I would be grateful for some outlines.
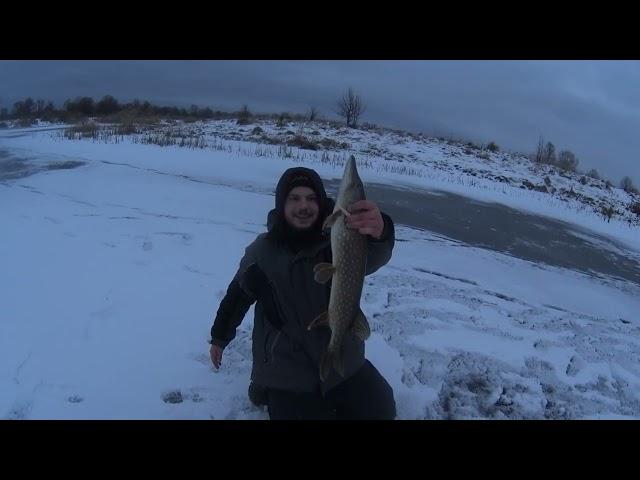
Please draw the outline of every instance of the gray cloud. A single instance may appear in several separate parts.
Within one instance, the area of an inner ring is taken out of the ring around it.
[[[96,98],[110,94],[123,101],[139,98],[157,103],[187,106],[193,104],[228,110],[248,104],[253,111],[304,111],[311,105],[318,106],[323,115],[332,116],[337,98],[347,86],[353,86],[363,97],[367,105],[364,121],[429,133],[448,134],[483,142],[495,141],[504,148],[527,152],[533,150],[540,135],[554,142],[558,150],[569,149],[579,155],[582,169],[595,168],[616,182],[624,175],[631,175],[636,184],[640,183],[640,164],[636,159],[640,151],[638,133],[640,122],[640,62],[634,61],[262,61],[0,61],[0,106],[6,107],[27,96],[50,99],[60,104],[67,98],[87,95]]]

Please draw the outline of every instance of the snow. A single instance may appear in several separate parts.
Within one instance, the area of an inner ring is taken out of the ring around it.
[[[267,412],[251,405],[246,395],[251,365],[252,307],[224,355],[222,369],[215,371],[209,359],[209,330],[218,305],[246,247],[264,228],[276,180],[289,166],[308,165],[325,178],[339,178],[343,165],[320,162],[322,152],[301,152],[299,158],[278,156],[278,146],[228,139],[208,124],[199,125],[217,147],[207,150],[128,142],[66,141],[50,129],[0,130],[0,150],[40,168],[52,163],[73,160],[85,163],[74,169],[43,170],[29,177],[0,181],[0,221],[2,225],[0,285],[0,418],[25,419],[267,419]],[[640,285],[611,278],[596,278],[573,271],[525,261],[498,252],[472,247],[435,234],[398,225],[395,252],[388,265],[366,279],[362,305],[374,331],[366,344],[366,356],[394,387],[399,419],[470,418],[640,418]],[[417,155],[423,177],[390,172],[380,167],[396,161],[368,156],[373,166],[359,168],[364,181],[448,191],[570,221],[639,249],[638,228],[555,203],[545,194],[499,185],[483,179],[457,181],[432,165],[459,148],[429,140],[411,143],[392,133],[357,132],[340,133],[353,149],[374,145],[392,155]],[[506,176],[525,173],[525,166],[500,164],[489,169]],[[580,230],[595,245],[606,245]],[[484,165],[482,160],[467,159],[467,164]],[[229,122],[220,122],[224,128],[237,129]]]

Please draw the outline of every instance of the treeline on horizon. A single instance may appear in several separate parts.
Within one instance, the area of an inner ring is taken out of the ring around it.
[[[266,119],[277,120],[279,124],[290,121],[320,120],[317,107],[311,107],[307,113],[299,114],[286,112],[267,114],[255,114],[245,105],[238,111],[223,111],[192,104],[189,108],[173,106],[157,106],[148,101],[135,100],[125,103],[119,101],[111,95],[106,95],[97,101],[87,96],[68,99],[58,109],[52,100],[27,98],[14,103],[10,109],[0,105],[0,122],[8,120],[17,120],[20,126],[30,126],[36,118],[45,121],[71,123],[80,122],[90,117],[97,117],[104,121],[121,122],[129,122],[141,119],[182,119],[188,121],[237,119],[239,124],[248,124],[253,120]],[[552,165],[563,171],[581,173],[578,169],[579,159],[568,149],[560,151],[556,156],[555,147],[550,141],[546,143],[540,138],[535,152],[528,156],[534,163]],[[338,115],[345,118],[347,126],[355,128],[359,117],[364,110],[360,97],[350,90],[338,103]],[[625,191],[636,195],[640,193],[629,176],[625,176],[618,185]],[[594,179],[602,179],[601,175],[594,168],[585,174]],[[500,149],[493,141],[487,145],[487,150],[496,152]],[[612,183],[607,181],[607,188],[611,187]],[[355,108],[356,114],[351,113]]]

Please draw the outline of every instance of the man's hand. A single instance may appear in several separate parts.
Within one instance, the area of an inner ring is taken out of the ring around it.
[[[212,362],[216,369],[216,370],[220,368],[221,363],[223,354],[223,350],[221,347],[212,344],[210,350],[210,355]]]
[[[377,205],[373,202],[366,200],[362,200],[352,204],[348,207],[348,211],[352,214],[346,218],[346,225],[350,228],[357,229],[359,233],[369,235],[376,239],[380,238],[383,232],[384,226],[384,221]]]

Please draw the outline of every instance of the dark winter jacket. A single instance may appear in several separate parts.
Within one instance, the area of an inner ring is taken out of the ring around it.
[[[251,378],[254,383],[262,386],[298,392],[326,392],[355,373],[364,363],[364,343],[354,335],[346,335],[344,347],[345,379],[334,373],[322,384],[319,377],[320,358],[327,348],[331,331],[327,328],[306,329],[309,323],[328,308],[331,282],[324,285],[315,282],[313,269],[316,264],[331,261],[330,236],[324,235],[316,242],[296,252],[285,243],[279,242],[267,233],[262,233],[246,249],[237,272],[221,303],[211,330],[212,343],[224,348],[235,337],[237,328],[252,304],[256,301],[253,332],[253,364]],[[381,238],[376,240],[369,236],[366,275],[373,273],[390,261],[395,240],[394,225],[389,216],[383,213],[384,229]],[[283,220],[277,208],[269,212],[267,226],[270,234]],[[333,200],[321,198],[324,209],[322,218],[333,209]]]

